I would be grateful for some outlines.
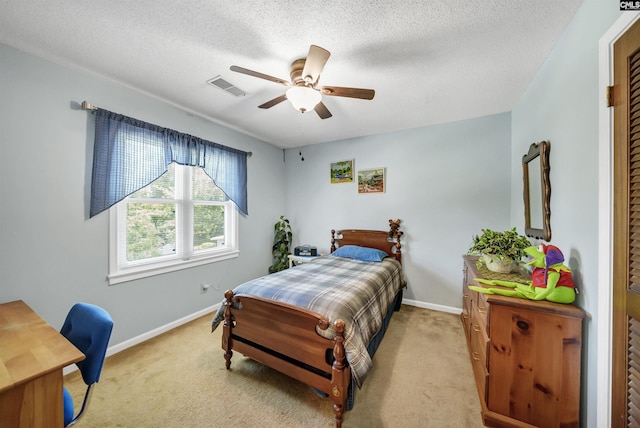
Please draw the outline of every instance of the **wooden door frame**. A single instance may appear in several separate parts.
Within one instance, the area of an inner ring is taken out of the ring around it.
[[[613,108],[607,108],[606,87],[613,84],[613,45],[618,39],[640,16],[640,12],[624,12],[599,41],[599,122],[598,211],[598,260],[599,264],[598,275],[598,315],[596,324],[597,334],[597,393],[596,426],[610,426],[611,419],[612,380],[611,376],[612,358],[612,339],[613,265],[612,261],[613,243]]]

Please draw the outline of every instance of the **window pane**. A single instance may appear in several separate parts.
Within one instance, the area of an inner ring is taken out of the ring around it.
[[[226,197],[222,191],[217,187],[213,181],[205,172],[201,167],[194,167],[192,177],[192,196],[193,200],[210,201],[217,201],[221,202],[226,201]]]
[[[176,226],[175,203],[127,203],[126,238],[126,261],[134,261],[167,255],[175,255],[176,243]]]
[[[131,195],[134,198],[150,198],[173,199],[175,198],[175,163],[170,163],[167,171],[155,181],[141,189]]]
[[[225,245],[224,224],[224,206],[216,205],[194,205],[194,212],[193,251],[200,251]]]

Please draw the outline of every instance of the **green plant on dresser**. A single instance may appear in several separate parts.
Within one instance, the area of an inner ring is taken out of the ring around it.
[[[531,246],[531,244],[527,237],[518,233],[514,226],[512,229],[502,232],[489,229],[482,229],[482,234],[474,236],[472,246],[468,249],[468,254],[482,256],[485,263],[488,269],[497,272],[509,272],[517,266],[524,254],[524,249]]]
[[[289,249],[292,242],[292,233],[290,223],[288,219],[281,215],[279,221],[276,222],[274,226],[274,239],[272,249],[273,264],[268,269],[269,273],[273,273],[281,271],[289,267],[288,257],[290,253]]]

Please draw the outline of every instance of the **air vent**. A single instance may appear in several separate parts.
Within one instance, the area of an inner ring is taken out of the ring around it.
[[[231,94],[237,97],[246,95],[246,93],[220,76],[217,76],[206,81],[208,84]]]

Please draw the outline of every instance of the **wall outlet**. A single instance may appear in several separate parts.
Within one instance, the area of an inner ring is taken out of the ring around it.
[[[201,284],[200,289],[201,294],[207,293],[210,286],[210,284]]]

